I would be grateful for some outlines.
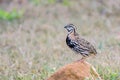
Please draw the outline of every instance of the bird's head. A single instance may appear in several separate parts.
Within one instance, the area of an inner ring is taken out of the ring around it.
[[[71,24],[66,25],[64,28],[66,28],[68,32],[72,32],[75,31],[75,25]]]

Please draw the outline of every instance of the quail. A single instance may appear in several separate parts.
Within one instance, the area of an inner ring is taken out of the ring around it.
[[[72,24],[69,24],[64,27],[68,32],[66,39],[66,43],[69,47],[70,48],[75,52],[82,55],[82,59],[80,60],[84,60],[91,55],[96,55],[97,53],[96,49],[94,47],[91,43],[84,39],[80,37],[78,33],[76,31],[76,26]]]

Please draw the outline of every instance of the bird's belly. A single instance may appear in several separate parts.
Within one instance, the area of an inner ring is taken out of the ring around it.
[[[76,46],[74,44],[68,43],[67,44],[70,48],[74,48]]]

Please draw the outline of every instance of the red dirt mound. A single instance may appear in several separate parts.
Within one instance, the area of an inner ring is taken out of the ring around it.
[[[94,67],[85,61],[84,62],[82,61],[77,61],[75,62],[74,62],[70,64],[66,65],[60,69],[48,78],[47,80],[87,80],[85,79],[89,80],[87,79],[92,80],[97,80],[95,79],[99,80],[103,80],[99,77],[99,75],[96,71]]]

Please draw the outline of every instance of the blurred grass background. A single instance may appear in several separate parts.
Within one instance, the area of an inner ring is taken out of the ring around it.
[[[92,43],[97,48],[98,54],[95,59],[88,59],[88,63],[89,62],[93,65],[94,65],[98,72],[104,80],[120,80],[120,1],[118,0],[0,0],[0,80],[43,80],[48,77],[54,72],[62,66],[77,60],[81,58],[82,57],[77,55],[66,46],[65,40],[67,32],[63,28],[65,24],[71,23],[75,24],[77,26],[77,30],[79,34]]]

